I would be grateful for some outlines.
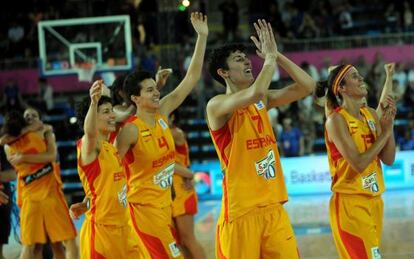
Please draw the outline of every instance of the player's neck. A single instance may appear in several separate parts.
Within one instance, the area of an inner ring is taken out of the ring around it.
[[[231,84],[227,84],[226,89],[226,94],[230,94],[238,92],[249,87],[249,85],[239,85],[233,84],[229,83]]]
[[[138,109],[136,116],[138,117],[143,121],[149,125],[155,125],[156,121],[156,116],[155,118],[156,110],[150,110]]]
[[[361,97],[361,99],[355,100],[356,99],[351,100],[349,99],[345,99],[343,104],[342,107],[350,114],[356,118],[361,119],[362,119],[362,117],[360,113],[360,109],[364,106],[364,101]]]

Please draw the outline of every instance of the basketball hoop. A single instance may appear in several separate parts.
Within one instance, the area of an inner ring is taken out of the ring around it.
[[[87,82],[91,83],[96,70],[96,64],[94,63],[79,63],[74,66],[76,71],[77,71],[78,77],[78,81],[81,82]]]

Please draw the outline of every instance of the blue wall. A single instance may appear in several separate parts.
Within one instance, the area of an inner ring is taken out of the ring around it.
[[[282,158],[282,166],[289,195],[298,195],[329,194],[331,181],[327,156],[313,156],[293,158]],[[387,190],[414,188],[414,151],[402,151],[397,153],[396,160],[392,166],[383,165],[383,171]],[[195,178],[197,191],[199,195],[200,199],[220,199],[222,192],[222,176],[219,161],[210,161],[205,163],[194,163],[191,167],[196,174]]]

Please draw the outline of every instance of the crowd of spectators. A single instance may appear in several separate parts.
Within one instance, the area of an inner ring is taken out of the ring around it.
[[[243,11],[247,11],[249,22],[264,17],[273,25],[280,37],[293,39],[327,37],[342,35],[351,35],[359,32],[356,28],[364,21],[372,22],[375,15],[377,28],[383,32],[404,32],[413,30],[412,4],[408,1],[395,2],[391,1],[375,1],[369,4],[362,4],[355,1],[329,0],[318,1],[272,0],[256,0],[244,3],[234,0],[223,0],[208,4],[209,8],[221,13],[222,31],[223,40],[228,41],[241,40],[239,24],[247,21],[240,21]],[[137,54],[137,66],[155,73],[160,63],[160,58],[155,50],[157,45],[165,40],[157,25],[158,13],[165,1],[157,0],[125,1],[88,1],[88,8],[80,10],[79,1],[67,1],[63,4],[52,0],[30,0],[25,7],[11,11],[4,9],[0,11],[2,24],[0,28],[1,39],[0,48],[1,58],[28,58],[37,56],[37,23],[42,20],[104,15],[129,14],[131,18],[134,42],[143,46]],[[272,110],[270,116],[282,148],[281,153],[286,156],[308,155],[321,151],[317,146],[323,138],[323,109],[314,104],[312,97],[308,97],[298,103]],[[414,62],[396,64],[394,80],[394,91],[402,121],[396,137],[400,150],[414,149],[414,115],[410,107],[414,107]],[[22,98],[17,82],[11,78],[2,87],[3,92],[0,105],[2,113],[11,109],[23,109],[29,105],[37,107],[42,113],[49,114],[56,110],[53,87],[43,77],[38,80],[38,93],[28,98]],[[384,60],[379,53],[372,64],[368,64],[363,55],[357,59],[346,61],[356,65],[370,89],[368,103],[375,108],[384,80]],[[186,36],[186,26],[180,26],[180,23],[188,23],[188,12],[176,11],[180,14],[173,16],[178,30],[182,31],[172,41],[183,41],[179,58],[178,69],[174,68],[176,77],[180,77],[188,66],[189,55],[186,47],[191,36]],[[203,118],[206,101],[218,91],[212,79],[205,73],[204,79],[193,95],[192,101],[188,104],[197,106],[197,118]],[[328,56],[322,68],[318,69],[313,65],[305,62],[300,66],[316,80],[324,80],[327,76],[327,69],[330,64]],[[191,4],[206,11],[206,2],[202,0],[193,0]],[[72,108],[67,105],[63,112],[73,113]],[[275,78],[276,86],[280,75],[276,72]],[[368,27],[366,33],[374,27]]]

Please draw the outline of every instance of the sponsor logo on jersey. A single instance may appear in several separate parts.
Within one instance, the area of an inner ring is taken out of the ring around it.
[[[371,249],[372,259],[381,259],[381,256],[380,251],[378,247],[372,247]]]
[[[173,242],[169,244],[169,248],[171,253],[174,258],[180,256],[181,254],[180,250],[175,242]]]
[[[264,158],[260,160],[255,162],[255,167],[258,175],[263,177],[267,180],[271,180],[275,178],[276,174],[275,164],[276,164],[274,152],[271,148],[268,153]]]
[[[153,180],[153,181],[155,185],[159,185],[162,189],[166,189],[170,187],[172,185],[174,170],[175,163],[172,163],[161,171],[155,174]]]
[[[376,172],[374,172],[367,176],[363,176],[362,179],[362,185],[363,189],[370,189],[370,191],[375,193],[379,191],[379,187],[376,176]]]
[[[127,188],[126,184],[124,184],[120,192],[118,192],[118,200],[121,205],[125,208],[127,207]]]

